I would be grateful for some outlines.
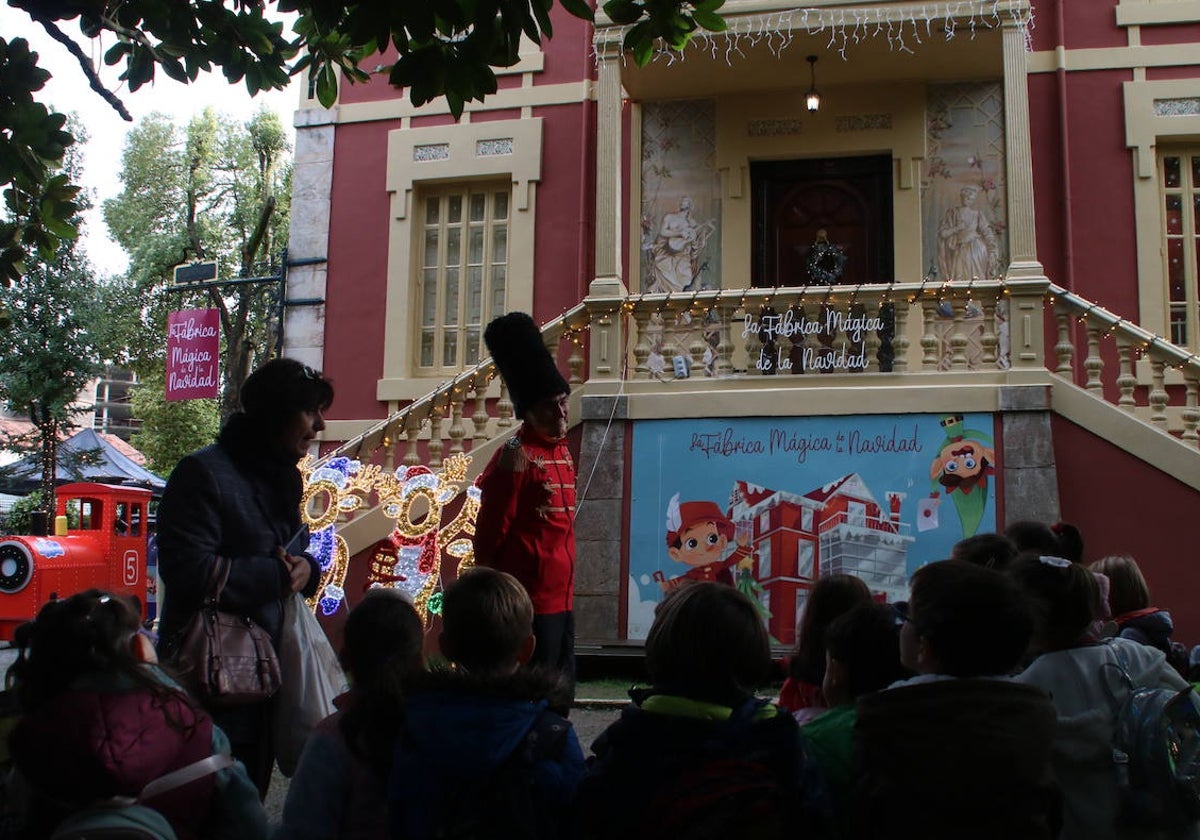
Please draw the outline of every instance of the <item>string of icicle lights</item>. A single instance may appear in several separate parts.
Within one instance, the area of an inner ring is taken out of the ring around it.
[[[1014,4],[1000,0],[960,0],[956,2],[928,3],[919,5],[824,8],[798,8],[744,16],[728,14],[725,19],[729,28],[723,32],[698,31],[683,51],[659,43],[653,54],[651,62],[665,61],[668,65],[685,60],[690,51],[706,51],[713,60],[723,57],[729,66],[735,57],[746,58],[744,50],[763,44],[777,58],[790,46],[798,33],[828,36],[826,48],[847,60],[849,48],[862,42],[885,38],[891,51],[914,54],[916,47],[934,40],[950,41],[957,37],[975,38],[977,31],[998,29],[1007,19],[1022,28],[1027,50],[1031,50],[1031,32],[1034,26],[1033,8],[1021,9]],[[619,47],[630,26],[606,28],[597,32],[594,49],[597,60],[610,46]],[[622,61],[630,60],[629,56],[622,54]]]

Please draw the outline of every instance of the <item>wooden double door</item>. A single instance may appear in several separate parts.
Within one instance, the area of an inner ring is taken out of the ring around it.
[[[828,244],[838,247],[845,258],[837,284],[884,283],[893,281],[893,260],[892,159],[890,155],[761,162],[751,163],[753,248],[752,283],[754,287],[801,286],[822,281],[810,275],[809,260],[822,232]],[[826,266],[833,264],[829,259],[821,261]]]

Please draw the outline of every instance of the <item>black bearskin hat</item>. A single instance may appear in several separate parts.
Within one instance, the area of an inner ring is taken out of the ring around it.
[[[521,417],[538,402],[570,392],[570,388],[543,342],[540,331],[531,317],[524,312],[512,312],[490,321],[484,332],[484,339],[499,372],[507,386],[516,416]]]

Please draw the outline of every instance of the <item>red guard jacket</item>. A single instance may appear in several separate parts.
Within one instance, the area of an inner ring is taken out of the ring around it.
[[[575,557],[574,519],[576,498],[574,466],[565,441],[546,442],[527,427],[522,427],[514,437],[495,454],[478,481],[482,495],[474,542],[476,563],[512,574],[528,590],[536,615],[559,613],[572,610]]]

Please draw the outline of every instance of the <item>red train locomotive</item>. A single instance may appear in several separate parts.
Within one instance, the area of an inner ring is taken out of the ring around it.
[[[147,599],[147,570],[148,506],[152,492],[137,488],[90,483],[74,483],[61,486],[57,492],[58,523],[68,521],[76,527],[58,528],[53,536],[0,536],[0,639],[11,640],[16,627],[33,617],[44,602],[93,588],[137,596],[145,614]]]

